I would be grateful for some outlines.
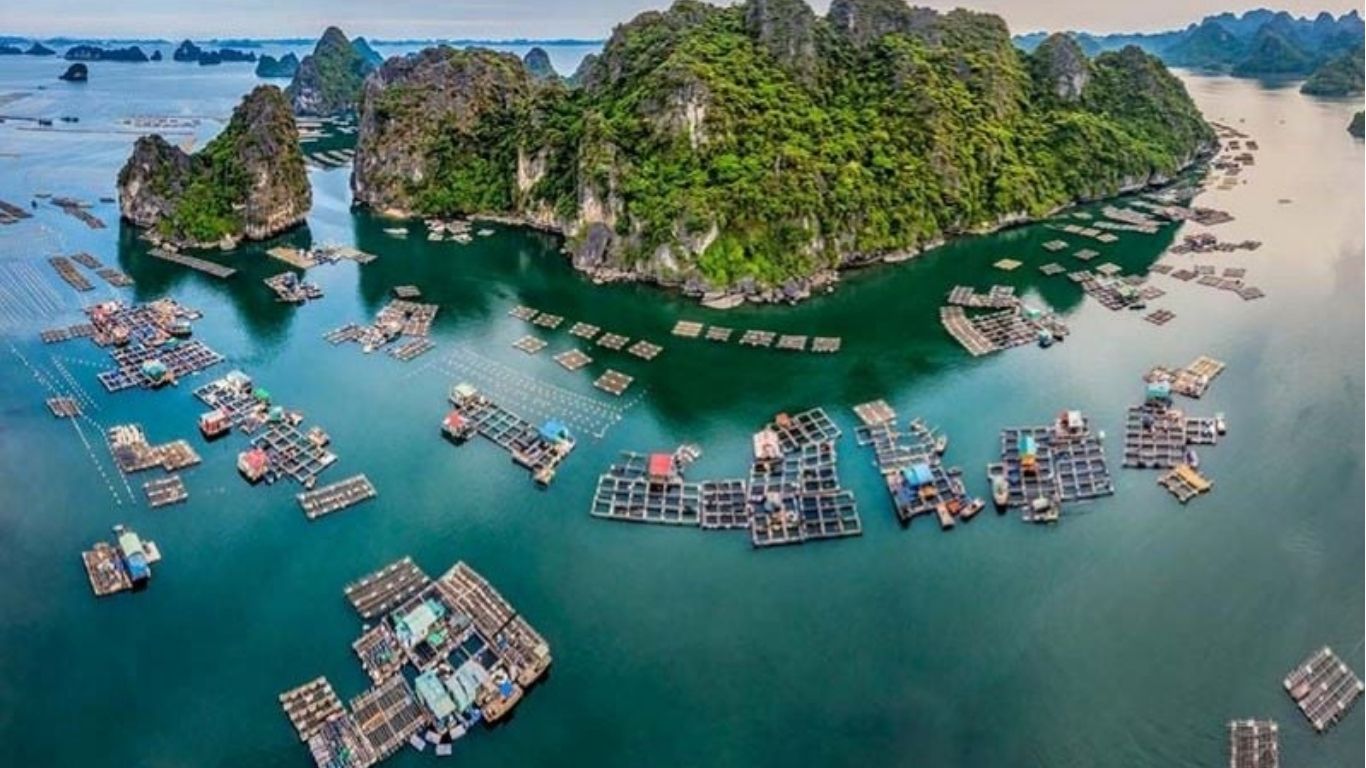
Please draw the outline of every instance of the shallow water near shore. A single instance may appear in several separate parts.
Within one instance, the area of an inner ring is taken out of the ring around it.
[[[1363,145],[1345,133],[1353,104],[1304,98],[1293,86],[1187,75],[1188,88],[1208,117],[1249,133],[1261,146],[1241,185],[1197,198],[1238,218],[1211,230],[1224,240],[1260,239],[1259,251],[1167,258],[1174,263],[1243,267],[1268,297],[1257,301],[1154,274],[1175,320],[1162,328],[1100,306],[1065,278],[1039,275],[1041,263],[1082,264],[1040,247],[1059,233],[1037,225],[955,242],[904,264],[847,273],[837,291],[794,307],[745,307],[721,314],[645,285],[595,286],[568,266],[554,237],[502,226],[466,246],[384,234],[390,224],[350,210],[346,170],[313,171],[315,205],[307,229],[289,239],[352,244],[381,257],[366,267],[346,262],[309,271],[327,297],[298,309],[277,303],[260,280],[285,269],[255,247],[215,258],[240,270],[224,282],[152,258],[108,203],[93,209],[111,228],[95,232],[47,204],[0,236],[0,734],[15,765],[309,765],[310,759],[275,702],[278,692],[325,674],[345,700],[369,686],[350,648],[362,625],[341,593],[345,583],[406,554],[433,575],[462,559],[484,574],[551,643],[556,662],[505,725],[458,742],[460,765],[643,765],[1208,766],[1224,764],[1228,719],[1265,716],[1279,721],[1284,765],[1361,765],[1362,707],[1326,735],[1315,735],[1280,687],[1284,674],[1324,643],[1363,673]],[[692,477],[742,475],[752,433],[776,412],[822,405],[842,427],[841,478],[858,496],[864,536],[772,551],[752,551],[746,536],[602,522],[587,515],[595,479],[620,450],[664,450],[690,440],[706,450]],[[1105,432],[1118,495],[1072,508],[1057,527],[1032,527],[989,510],[947,534],[928,518],[900,528],[866,450],[854,444],[852,404],[878,397],[945,430],[973,493],[988,495],[983,466],[995,458],[1000,427],[1044,423],[1063,408],[1082,408]],[[49,86],[0,109],[5,115],[80,115],[79,134],[0,124],[0,198],[26,207],[36,191],[93,200],[110,194],[134,135],[105,132],[117,118],[136,114],[224,116],[255,80],[246,66],[96,65],[86,86],[57,83],[64,62],[0,61],[0,93]],[[339,461],[323,481],[366,472],[380,498],[312,524],[299,511],[291,482],[250,489],[233,470],[239,435],[206,445],[196,433],[194,386],[238,367],[330,433]],[[108,359],[86,341],[41,345],[38,330],[77,322],[82,300],[111,297],[142,301],[167,295],[204,312],[194,334],[229,360],[166,391],[105,394],[94,377]],[[1230,435],[1200,456],[1215,491],[1183,507],[1156,485],[1156,472],[1119,469],[1124,408],[1142,398],[1141,374],[1155,364],[1181,365],[1202,353],[1229,364],[1205,398],[1182,402],[1192,414],[1226,413]],[[456,449],[437,435],[447,388],[467,378],[530,418],[564,417],[581,439],[550,489],[541,492],[503,453],[480,439]],[[1074,332],[1063,344],[970,359],[938,325],[941,298],[958,284],[1008,284],[1061,312]],[[152,442],[189,438],[205,463],[184,473],[188,503],[148,510],[136,475],[124,485],[92,425],[54,420],[42,405],[51,388],[86,393],[97,424],[141,423]],[[394,285],[410,283],[439,305],[432,352],[409,363],[322,341],[328,329],[372,318]],[[77,554],[122,521],[158,543],[165,557],[146,592],[94,599]],[[677,319],[844,338],[837,356],[787,354],[669,336]],[[566,332],[578,320],[666,347],[653,363],[586,346],[595,363],[572,374],[549,356],[582,343]],[[44,259],[82,250],[129,273],[136,287],[75,296]],[[1190,225],[1092,247],[1129,272],[1151,265]],[[608,366],[637,377],[624,398],[608,398],[590,384]],[[568,318],[547,333],[506,315],[522,303]],[[527,332],[551,342],[535,357],[510,347]],[[405,749],[386,764],[416,767],[435,759]],[[989,266],[1004,256],[1025,262],[1010,274]],[[199,146],[220,127],[209,118],[195,131]]]

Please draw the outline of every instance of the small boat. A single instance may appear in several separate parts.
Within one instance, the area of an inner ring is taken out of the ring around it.
[[[1185,462],[1193,469],[1197,469],[1199,466],[1199,456],[1193,448],[1188,448],[1185,453]]]
[[[1140,311],[1146,309],[1146,303],[1142,301],[1136,301],[1138,302],[1131,303],[1127,305],[1127,309],[1134,311]]]
[[[1224,414],[1221,412],[1215,414],[1214,423],[1215,430],[1218,435],[1222,435],[1226,433],[1227,428]]]
[[[948,436],[941,434],[934,439],[934,449],[936,453],[941,455],[946,452],[948,445]]]
[[[1009,504],[1009,487],[1004,467],[1000,465],[993,465],[988,467],[988,474],[991,484],[993,501],[998,510],[1003,510]]]
[[[1054,335],[1048,329],[1041,329],[1038,333],[1038,343],[1040,347],[1045,348],[1051,347],[1055,340]]]
[[[409,231],[405,228],[386,228],[382,231],[391,236],[398,237],[406,237]]]
[[[1040,494],[1030,503],[1024,515],[1024,520],[1028,522],[1049,523],[1056,522],[1060,516],[1060,507],[1056,500]]]

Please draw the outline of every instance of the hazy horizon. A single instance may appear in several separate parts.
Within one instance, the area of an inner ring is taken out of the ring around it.
[[[56,7],[36,5],[8,10],[0,34],[31,37],[140,38],[313,38],[328,25],[340,26],[349,35],[385,39],[602,39],[609,35],[613,27],[646,10],[668,7],[667,0],[601,0],[578,8],[547,0],[475,0],[453,4],[419,0],[390,0],[379,12],[374,3],[361,0],[221,0],[211,6],[187,9],[181,0],[135,0],[116,6],[95,0],[65,0]],[[945,10],[960,6],[1003,16],[1013,33],[1065,30],[1097,32],[1152,32],[1183,27],[1208,15],[1231,11],[1237,13],[1265,7],[1311,17],[1325,10],[1336,16],[1361,7],[1351,0],[1294,1],[1275,4],[1210,0],[1163,0],[1109,7],[1086,0],[1053,0],[1049,2],[1024,2],[1005,0],[971,0],[960,2],[912,2]],[[824,14],[831,0],[808,0],[816,12]]]

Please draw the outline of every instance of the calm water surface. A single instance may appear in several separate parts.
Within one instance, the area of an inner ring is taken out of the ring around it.
[[[908,264],[851,274],[837,293],[800,306],[711,313],[647,287],[594,287],[567,268],[552,239],[505,228],[468,246],[389,238],[378,222],[350,212],[345,171],[313,172],[316,203],[307,228],[292,239],[352,243],[382,258],[313,270],[327,298],[299,309],[277,305],[260,280],[280,270],[256,249],[221,258],[241,271],[224,283],[151,259],[107,203],[95,209],[112,227],[92,232],[52,207],[0,232],[0,736],[14,765],[305,766],[310,760],[275,703],[277,693],[322,673],[349,699],[368,685],[349,647],[361,624],[341,595],[345,582],[406,554],[435,574],[461,558],[483,572],[552,642],[556,663],[507,725],[460,742],[461,765],[709,765],[1222,766],[1226,720],[1256,715],[1280,721],[1284,765],[1361,765],[1362,708],[1326,736],[1314,736],[1281,689],[1281,677],[1312,649],[1327,643],[1363,670],[1363,146],[1344,131],[1354,104],[1307,100],[1294,89],[1221,78],[1186,78],[1205,114],[1253,134],[1262,147],[1242,186],[1199,199],[1238,217],[1215,230],[1222,239],[1261,239],[1260,251],[1171,260],[1244,267],[1269,296],[1258,302],[1154,275],[1177,319],[1163,329],[1100,307],[1063,278],[1040,277],[1051,232],[1038,226],[956,243]],[[1041,529],[989,512],[949,534],[925,519],[902,531],[853,432],[852,404],[878,396],[945,429],[976,493],[1002,426],[1041,423],[1062,408],[1084,408],[1108,434],[1114,464],[1125,407],[1141,396],[1140,374],[1153,364],[1181,364],[1204,352],[1228,362],[1228,370],[1192,412],[1228,414],[1229,438],[1201,455],[1215,493],[1182,508],[1143,471],[1117,471],[1118,494]],[[84,249],[132,274],[138,286],[82,298],[172,296],[206,313],[195,334],[241,368],[331,433],[340,461],[325,477],[367,472],[380,499],[311,525],[296,508],[293,484],[248,489],[232,469],[239,439],[202,444],[190,380],[166,391],[104,395],[95,378],[106,358],[86,342],[42,346],[37,330],[78,320],[80,302],[42,259]],[[859,496],[866,534],[852,540],[755,553],[743,536],[603,523],[586,514],[596,476],[619,451],[704,445],[696,477],[741,473],[752,432],[777,410],[820,405],[844,426],[841,475]],[[82,117],[73,131],[38,132],[12,121],[0,126],[0,198],[27,206],[34,193],[108,196],[134,136],[108,132],[130,114],[202,115],[201,144],[254,81],[246,67],[96,64],[85,87],[57,83],[62,61],[0,60],[0,93],[28,92],[0,114]],[[436,436],[446,388],[469,377],[529,416],[563,416],[580,430],[580,445],[549,492],[538,492],[499,450],[477,441],[457,451]],[[1065,344],[973,360],[949,341],[937,323],[938,303],[952,284],[1006,282],[1062,311],[1075,331]],[[114,472],[95,425],[54,421],[42,406],[50,387],[85,392],[94,424],[141,423],[153,441],[191,438],[205,463],[185,473],[190,502],[154,511]],[[399,283],[415,283],[440,306],[434,352],[409,365],[321,341],[327,329],[371,317]],[[603,350],[590,368],[568,374],[548,358],[575,343],[562,326],[537,358],[509,347],[529,329],[506,312],[523,303],[667,346],[652,364]],[[97,601],[90,594],[76,554],[121,521],[158,541],[165,555],[149,591]],[[845,338],[839,356],[794,356],[669,337],[678,318]],[[1095,247],[1130,271],[1151,264],[1182,230]],[[590,383],[608,365],[638,377],[623,400],[607,400]],[[1027,264],[1010,275],[988,267],[1007,255]],[[404,751],[391,765],[420,765],[432,759]]]

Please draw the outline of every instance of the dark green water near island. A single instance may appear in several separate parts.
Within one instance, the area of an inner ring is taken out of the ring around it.
[[[327,297],[300,309],[277,304],[261,280],[282,268],[254,250],[217,258],[241,270],[225,283],[150,258],[107,203],[94,208],[112,227],[94,232],[48,205],[0,233],[0,737],[9,765],[306,766],[311,760],[276,704],[277,693],[322,674],[348,699],[369,686],[350,648],[362,625],[342,596],[344,583],[406,554],[434,574],[463,559],[484,574],[551,642],[556,662],[506,725],[459,741],[459,765],[732,766],[852,765],[983,766],[1213,766],[1226,764],[1226,721],[1267,716],[1280,722],[1283,765],[1361,766],[1362,707],[1326,736],[1315,736],[1280,687],[1284,674],[1324,643],[1363,672],[1363,146],[1344,131],[1354,104],[1309,100],[1294,89],[1223,78],[1186,78],[1205,115],[1250,133],[1262,147],[1236,190],[1207,192],[1196,202],[1232,212],[1237,221],[1212,229],[1223,240],[1261,239],[1259,251],[1169,259],[1241,267],[1269,296],[1258,301],[1154,275],[1176,320],[1161,328],[1101,307],[1064,278],[1042,278],[1036,267],[1057,258],[1040,247],[1057,233],[1037,226],[954,243],[906,264],[849,273],[836,293],[801,305],[712,312],[646,286],[595,286],[568,268],[553,238],[504,227],[466,246],[385,235],[383,223],[349,211],[346,171],[314,172],[315,206],[305,238],[351,244],[381,256],[368,267],[345,263],[309,271]],[[608,523],[587,515],[595,479],[620,450],[669,449],[686,439],[704,446],[694,477],[738,476],[744,469],[751,434],[777,411],[824,406],[843,428],[840,475],[859,497],[863,537],[755,552],[745,536]],[[987,494],[984,472],[1003,426],[1044,423],[1062,408],[1083,408],[1105,432],[1119,492],[1042,529],[988,511],[948,534],[924,518],[904,531],[895,521],[868,452],[854,445],[852,404],[879,397],[946,430],[973,492]],[[381,492],[377,500],[311,524],[299,512],[292,483],[250,489],[233,470],[240,437],[202,443],[192,386],[238,367],[330,432],[339,461],[324,480],[365,472]],[[41,345],[38,329],[78,321],[81,298],[147,300],[166,295],[205,312],[195,334],[229,361],[174,388],[105,395],[95,378],[108,359],[85,341]],[[1155,484],[1156,473],[1118,469],[1124,409],[1142,396],[1141,374],[1154,364],[1181,365],[1205,353],[1229,366],[1192,413],[1228,415],[1230,435],[1200,456],[1216,490],[1183,508]],[[135,113],[223,116],[253,81],[248,71],[97,66],[79,91],[29,60],[0,63],[0,93],[27,90],[4,114],[79,114],[90,131]],[[133,135],[29,131],[12,121],[0,126],[0,198],[24,205],[40,190],[92,200],[108,194]],[[437,436],[448,386],[466,377],[532,418],[563,416],[580,434],[579,446],[546,492],[482,440],[456,449]],[[945,336],[936,314],[947,289],[1004,282],[1063,313],[1074,331],[1064,344],[972,359]],[[42,381],[88,392],[98,424],[140,423],[154,442],[190,438],[205,463],[184,473],[189,503],[148,510],[135,475],[125,487],[94,430],[51,418]],[[406,282],[440,305],[433,352],[409,364],[321,340],[332,327],[369,319]],[[145,593],[92,598],[77,554],[122,521],[158,543],[165,555]],[[838,356],[793,355],[670,337],[677,319],[844,338]],[[578,319],[666,346],[653,363],[593,348],[594,365],[573,374],[549,357],[578,343],[566,330]],[[130,273],[137,287],[76,298],[44,259],[80,249]],[[506,313],[520,303],[569,317],[535,358],[510,348],[530,327]],[[1152,264],[1184,229],[1094,247],[1128,272]],[[620,401],[592,389],[591,380],[609,366],[637,377]],[[60,305],[43,317],[17,298],[35,291]],[[405,750],[386,764],[416,767],[436,759]],[[1026,262],[1012,274],[989,267],[1003,256]]]

